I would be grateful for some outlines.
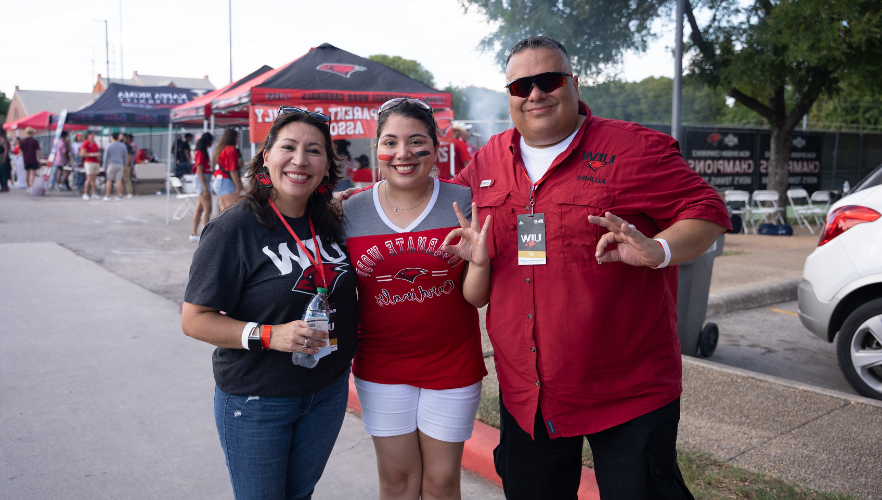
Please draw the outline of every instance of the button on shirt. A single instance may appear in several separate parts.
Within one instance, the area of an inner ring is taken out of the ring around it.
[[[481,219],[493,215],[488,247],[492,267],[490,300],[486,324],[494,349],[497,372],[505,406],[526,432],[533,434],[536,411],[540,407],[550,438],[591,434],[622,423],[664,406],[680,396],[682,367],[676,325],[677,265],[658,270],[619,263],[598,264],[594,256],[598,240],[607,230],[589,223],[587,217],[611,211],[651,238],[678,221],[691,218],[704,219],[730,229],[729,215],[719,195],[686,164],[673,137],[634,124],[597,117],[580,101],[578,113],[586,118],[567,149],[556,158],[533,190],[535,212],[545,214],[547,265],[518,266],[516,216],[529,212],[532,183],[526,173],[520,150],[520,135],[515,128],[493,137],[453,181],[470,186]]]

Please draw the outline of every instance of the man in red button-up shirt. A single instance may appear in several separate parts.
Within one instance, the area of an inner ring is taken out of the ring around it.
[[[487,327],[494,349],[501,394],[501,442],[494,455],[507,498],[575,498],[579,485],[582,436],[587,436],[593,452],[601,498],[692,498],[677,467],[675,448],[681,388],[681,358],[676,326],[677,264],[701,255],[730,225],[727,210],[717,193],[686,165],[673,138],[635,124],[596,117],[578,97],[578,84],[563,46],[547,37],[533,37],[513,47],[507,66],[510,113],[516,128],[493,137],[453,181],[470,186],[480,221],[492,214],[492,228],[488,243],[492,272]],[[518,242],[532,237],[517,230],[525,221],[545,226],[536,238],[545,242],[545,263],[529,265],[539,253],[518,248]]]

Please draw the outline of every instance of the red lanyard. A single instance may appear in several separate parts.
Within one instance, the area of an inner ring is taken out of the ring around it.
[[[269,202],[274,211],[288,231],[309,259],[310,261],[317,269],[322,281],[322,288],[327,289],[324,270],[321,258],[321,245],[319,240],[316,236],[311,218],[308,218],[311,232],[316,248],[316,254],[318,257],[318,261],[313,257],[308,250],[289,225],[272,201]]]

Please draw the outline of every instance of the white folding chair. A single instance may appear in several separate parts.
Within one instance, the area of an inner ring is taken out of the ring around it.
[[[774,190],[757,190],[752,193],[752,199],[753,203],[751,207],[751,212],[755,214],[761,215],[761,221],[774,223],[778,221],[783,225],[785,222],[781,214],[781,210],[778,206],[778,201],[779,193]],[[754,232],[756,235],[758,228],[758,224],[754,224]],[[767,207],[766,203],[770,204]]]
[[[800,225],[805,227],[814,235],[814,229],[807,218],[813,217],[816,225],[821,226],[823,217],[827,214],[825,211],[811,204],[807,190],[800,188],[796,188],[787,190],[787,194],[788,200],[793,210],[794,216]]]
[[[824,207],[823,210],[825,214],[828,212],[831,201],[830,191],[826,190],[819,190],[812,193],[810,199],[813,205],[820,203],[824,203]]]
[[[746,234],[748,224],[752,222],[752,216],[750,206],[750,195],[747,191],[737,190],[726,190],[724,193],[724,199],[726,204],[730,209],[732,214],[738,214],[742,219],[742,232]]]
[[[173,176],[169,176],[169,180],[170,184],[174,190],[176,199],[183,200],[182,204],[179,206],[173,215],[173,220],[182,220],[191,209],[195,208],[194,198],[199,197],[198,193],[192,192],[195,190],[193,182],[196,176],[188,175],[183,176],[187,180],[187,186],[180,178]],[[188,184],[190,192],[188,192]]]

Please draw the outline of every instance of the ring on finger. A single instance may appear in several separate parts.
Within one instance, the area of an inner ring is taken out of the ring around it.
[[[636,226],[632,224],[629,224],[629,225],[632,230],[636,230]]]
[[[305,339],[304,342],[303,347],[304,349],[308,348],[308,339]]]

